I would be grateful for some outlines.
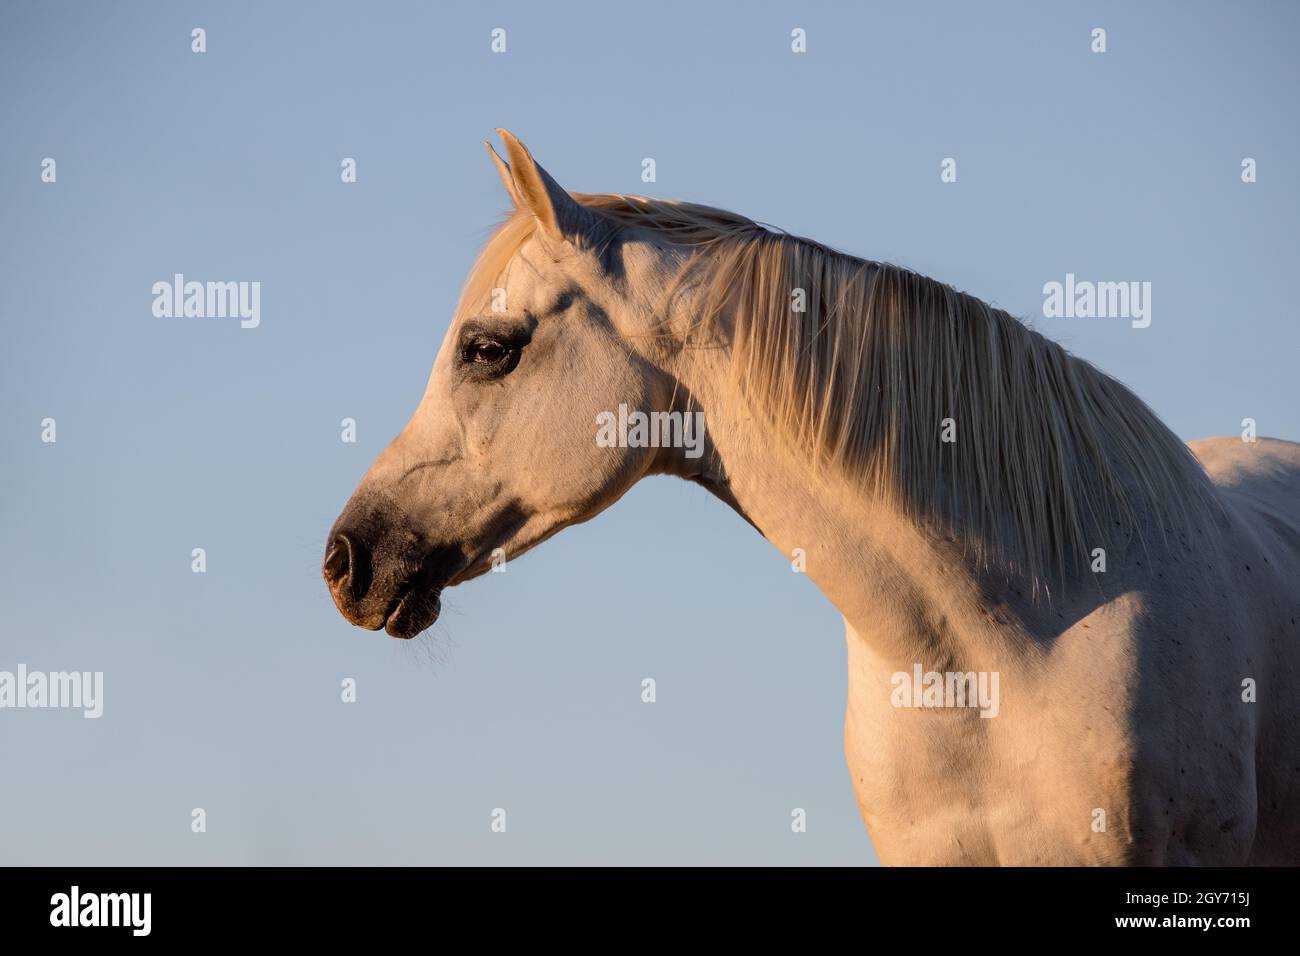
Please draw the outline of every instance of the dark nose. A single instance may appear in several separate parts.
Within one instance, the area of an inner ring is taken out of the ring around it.
[[[328,547],[323,567],[323,573],[332,592],[339,598],[345,597],[354,603],[362,601],[369,588],[371,581],[371,564],[368,550],[356,536],[347,532],[338,532],[333,538]]]

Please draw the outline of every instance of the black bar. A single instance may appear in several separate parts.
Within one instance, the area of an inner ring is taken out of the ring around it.
[[[154,940],[219,942],[423,940],[434,946],[440,938],[494,941],[517,934],[538,944],[597,937],[621,948],[697,943],[703,935],[731,940],[824,939],[829,932],[867,946],[901,931],[918,945],[1015,939],[1064,941],[1097,936],[1153,940],[1201,937],[1229,943],[1255,931],[1285,932],[1296,881],[1292,869],[1119,870],[1047,869],[655,869],[188,868],[0,868],[0,922],[7,942],[35,937],[54,942],[74,934],[79,942]],[[118,926],[51,925],[69,919],[74,885],[80,905],[78,919],[118,914]],[[148,934],[135,935],[143,926],[143,895],[132,909],[117,895],[103,908],[101,894],[149,894]],[[1133,919],[1153,921],[1147,925],[1119,925]]]

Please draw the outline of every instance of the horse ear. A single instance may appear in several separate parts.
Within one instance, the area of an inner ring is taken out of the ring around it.
[[[497,153],[491,143],[484,141],[489,151],[502,181],[503,185],[516,209],[524,209],[524,204],[515,185],[510,167]]]
[[[507,130],[497,129],[504,142],[509,160],[509,165],[497,158],[499,169],[504,166],[503,179],[509,178],[507,189],[518,208],[530,211],[549,235],[557,239],[571,239],[586,232],[592,221],[591,213],[573,198],[536,162],[523,144]]]

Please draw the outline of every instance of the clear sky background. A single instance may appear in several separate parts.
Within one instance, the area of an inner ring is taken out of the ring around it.
[[[492,575],[448,593],[441,622],[413,644],[352,628],[335,611],[318,574],[326,532],[369,464],[415,409],[468,267],[506,201],[481,141],[507,126],[567,188],[690,199],[734,209],[863,256],[906,264],[1012,311],[1130,385],[1184,438],[1237,433],[1248,415],[1264,434],[1300,439],[1297,313],[1297,6],[1292,3],[685,3],[349,4],[6,2],[0,9],[0,669],[104,671],[104,717],[91,721],[72,711],[0,710],[0,862],[80,864],[296,863],[875,863],[843,763],[844,637],[838,612],[770,545],[702,489],[666,478],[643,482],[612,510]],[[261,281],[261,327],[243,331],[234,319],[155,319],[150,286],[179,272],[193,279]],[[1065,277],[1152,282],[1152,322],[1042,318],[1042,285]],[[359,183],[340,183],[341,158],[357,158]],[[1107,29],[1108,53],[1090,53],[1091,28]],[[190,53],[191,28],[206,28],[208,53]],[[358,420],[357,444],[340,441],[341,418]],[[658,703],[641,703],[641,678],[657,680]],[[57,184],[40,182],[42,158],[57,159]],[[1242,158],[1257,159],[1258,183],[1241,183]],[[507,30],[507,54],[489,51],[492,28]],[[939,182],[944,157],[958,160],[958,182]],[[792,28],[807,30],[807,54],[790,52]],[[57,444],[39,440],[44,417],[57,419]],[[207,574],[190,572],[194,547],[207,549]],[[358,703],[340,702],[345,677],[357,680]],[[807,833],[790,832],[794,807],[807,810]],[[656,159],[657,183],[640,182],[644,157]],[[207,833],[190,832],[194,807],[207,811]],[[489,830],[496,807],[508,811],[506,834]]]

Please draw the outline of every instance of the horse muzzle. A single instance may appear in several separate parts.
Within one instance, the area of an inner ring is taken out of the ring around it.
[[[418,555],[386,553],[387,549],[371,547],[361,532],[345,529],[332,532],[321,571],[337,609],[352,624],[372,630],[385,629],[390,636],[405,639],[413,638],[436,622],[441,610],[441,591],[466,564],[463,552],[457,547],[433,547]]]

